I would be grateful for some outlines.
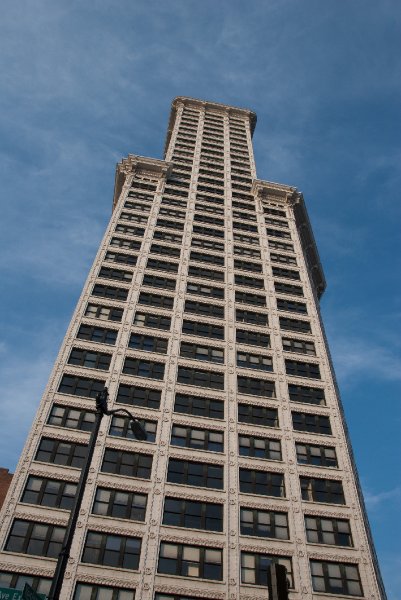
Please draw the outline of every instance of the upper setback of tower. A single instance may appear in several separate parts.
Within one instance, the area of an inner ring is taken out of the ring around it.
[[[113,203],[113,211],[117,203],[128,175],[135,173],[151,174],[155,177],[167,179],[171,174],[174,162],[167,160],[175,143],[174,135],[180,123],[179,109],[184,106],[230,118],[239,118],[249,125],[249,151],[254,166],[253,156],[252,139],[257,119],[256,113],[248,109],[181,96],[173,99],[170,115],[164,151],[164,160],[131,155],[117,164],[116,169]],[[318,251],[302,193],[295,187],[256,178],[256,168],[250,191],[262,211],[267,203],[272,201],[278,204],[289,205],[293,206],[294,216],[307,264],[313,288],[319,300],[326,289],[326,282]]]

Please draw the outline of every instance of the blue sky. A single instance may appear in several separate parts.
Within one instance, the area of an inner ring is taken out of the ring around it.
[[[395,0],[257,0],[101,1],[20,0],[3,5],[0,26],[0,129],[2,218],[0,223],[1,315],[0,364],[1,390],[0,414],[1,430],[0,465],[14,468],[79,293],[110,215],[115,163],[129,153],[161,158],[171,100],[181,94],[252,108],[258,115],[254,144],[259,178],[298,186],[304,193],[329,286],[321,304],[387,590],[392,600],[401,586],[400,506],[401,500],[400,453],[400,200],[400,111],[401,13]]]

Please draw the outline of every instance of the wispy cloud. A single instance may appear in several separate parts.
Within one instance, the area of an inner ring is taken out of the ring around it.
[[[383,504],[383,503],[394,502],[401,507],[401,486],[397,486],[392,489],[376,493],[368,489],[364,489],[364,498],[368,509],[370,510],[381,509]]]

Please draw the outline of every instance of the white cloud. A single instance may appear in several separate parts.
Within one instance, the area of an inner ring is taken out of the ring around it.
[[[373,510],[378,509],[382,507],[383,503],[394,502],[400,503],[401,499],[401,486],[397,486],[392,489],[385,491],[376,493],[368,489],[364,489],[364,497],[366,505],[369,510]]]

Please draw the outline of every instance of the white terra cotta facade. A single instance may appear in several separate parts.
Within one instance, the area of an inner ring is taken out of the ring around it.
[[[64,508],[72,499],[93,417],[95,393],[107,384],[110,395],[109,406],[127,408],[146,422],[150,441],[142,442],[126,437],[123,420],[115,422],[110,436],[110,417],[103,419],[61,596],[62,600],[132,600],[175,599],[266,600],[265,573],[269,557],[283,563],[289,570],[291,600],[354,597],[377,600],[385,597],[319,310],[319,299],[326,285],[302,195],[296,188],[257,179],[252,144],[256,114],[243,109],[181,97],[173,101],[164,161],[132,155],[117,165],[113,213],[56,361],[1,514],[0,545],[0,586],[22,587],[25,575],[36,590],[47,592],[69,512]]]

